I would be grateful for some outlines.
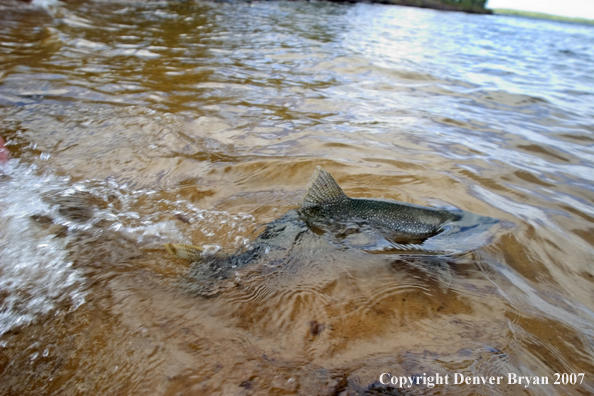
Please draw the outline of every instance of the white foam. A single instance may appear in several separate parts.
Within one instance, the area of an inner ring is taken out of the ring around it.
[[[255,218],[246,214],[232,215],[226,212],[203,210],[185,200],[167,198],[167,193],[150,190],[135,190],[111,180],[89,180],[73,183],[66,177],[58,177],[52,174],[41,174],[35,165],[20,165],[18,160],[12,159],[0,167],[0,335],[20,325],[27,325],[42,315],[56,311],[60,307],[75,309],[85,302],[85,279],[82,271],[74,268],[69,249],[70,236],[57,236],[33,219],[34,215],[51,219],[51,223],[68,229],[101,234],[105,229],[117,234],[116,238],[141,249],[161,249],[164,243],[193,243],[186,237],[198,232],[207,238],[212,232],[211,243],[204,246],[207,251],[213,253],[221,249],[220,245],[213,243],[219,240],[223,228],[228,234],[225,240],[246,243],[244,234],[255,227]],[[75,197],[79,193],[90,194],[101,204],[94,207],[92,202],[81,202],[89,208],[90,218],[77,219],[68,216],[60,205],[60,198]],[[182,216],[186,221],[180,221],[178,216]],[[55,203],[51,197],[58,198]]]
[[[84,302],[85,295],[82,289],[83,277],[72,267],[66,248],[66,241],[45,232],[31,219],[31,215],[51,213],[52,209],[42,199],[42,194],[63,187],[67,179],[51,176],[38,176],[34,167],[19,166],[17,159],[0,166],[0,175],[4,180],[0,181],[0,297],[0,335],[17,326],[29,324],[39,316],[55,310],[59,302],[68,302],[69,309],[75,309]]]

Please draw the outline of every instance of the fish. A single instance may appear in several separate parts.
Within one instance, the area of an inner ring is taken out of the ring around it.
[[[401,202],[385,200],[348,197],[330,174],[319,165],[309,182],[299,213],[309,226],[340,235],[340,231],[351,233],[360,229],[375,230],[386,238],[405,245],[413,245],[421,243],[425,240],[440,233],[446,223],[461,219],[459,215],[443,209],[433,208]]]
[[[313,251],[325,252],[339,251],[345,254],[361,255],[362,253],[391,255],[400,260],[428,270],[438,278],[441,288],[447,290],[451,281],[451,274],[447,262],[448,256],[469,250],[487,241],[486,231],[499,220],[464,211],[429,207],[391,200],[364,198],[352,198],[347,196],[329,172],[318,165],[307,186],[305,194],[300,206],[265,225],[264,230],[245,248],[233,254],[206,254],[199,246],[176,243],[165,244],[165,249],[171,254],[196,264],[191,268],[191,278],[202,281],[199,292],[203,295],[216,294],[216,282],[231,278],[236,271],[251,265],[265,263],[267,268],[277,268],[285,263],[298,261],[300,254]]]

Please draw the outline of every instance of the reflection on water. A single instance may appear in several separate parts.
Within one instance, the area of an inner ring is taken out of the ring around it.
[[[321,3],[81,2],[29,4],[10,0],[0,3],[0,133],[13,157],[0,167],[0,385],[2,394],[360,394],[384,372],[400,375],[447,374],[548,376],[552,383],[556,373],[586,373],[581,385],[412,387],[407,394],[589,394],[594,392],[593,199],[594,31],[591,26],[375,5],[340,5]],[[439,262],[451,272],[451,285],[445,291],[429,270],[432,260],[339,249],[323,250],[308,242],[297,259],[289,255],[238,271],[218,284],[217,296],[206,298],[191,292],[193,266],[164,252],[162,243],[191,243],[226,255],[245,248],[267,223],[299,205],[307,180],[318,164],[329,170],[349,196],[390,199],[469,212],[502,220],[488,238]]]

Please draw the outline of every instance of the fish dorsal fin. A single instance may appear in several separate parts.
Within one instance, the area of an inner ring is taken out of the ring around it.
[[[341,203],[349,199],[331,175],[319,165],[317,167],[306,188],[306,193],[302,203],[302,208],[311,208],[319,206],[330,205]]]

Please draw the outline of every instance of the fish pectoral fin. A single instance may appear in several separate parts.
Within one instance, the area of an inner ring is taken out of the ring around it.
[[[175,244],[165,244],[163,245],[167,252],[172,255],[190,261],[197,261],[201,258],[202,248],[194,245],[174,243]]]
[[[311,178],[306,188],[306,192],[301,206],[306,209],[309,208],[325,205],[337,204],[348,200],[349,198],[343,191],[338,184],[330,174],[320,166],[318,166]]]

